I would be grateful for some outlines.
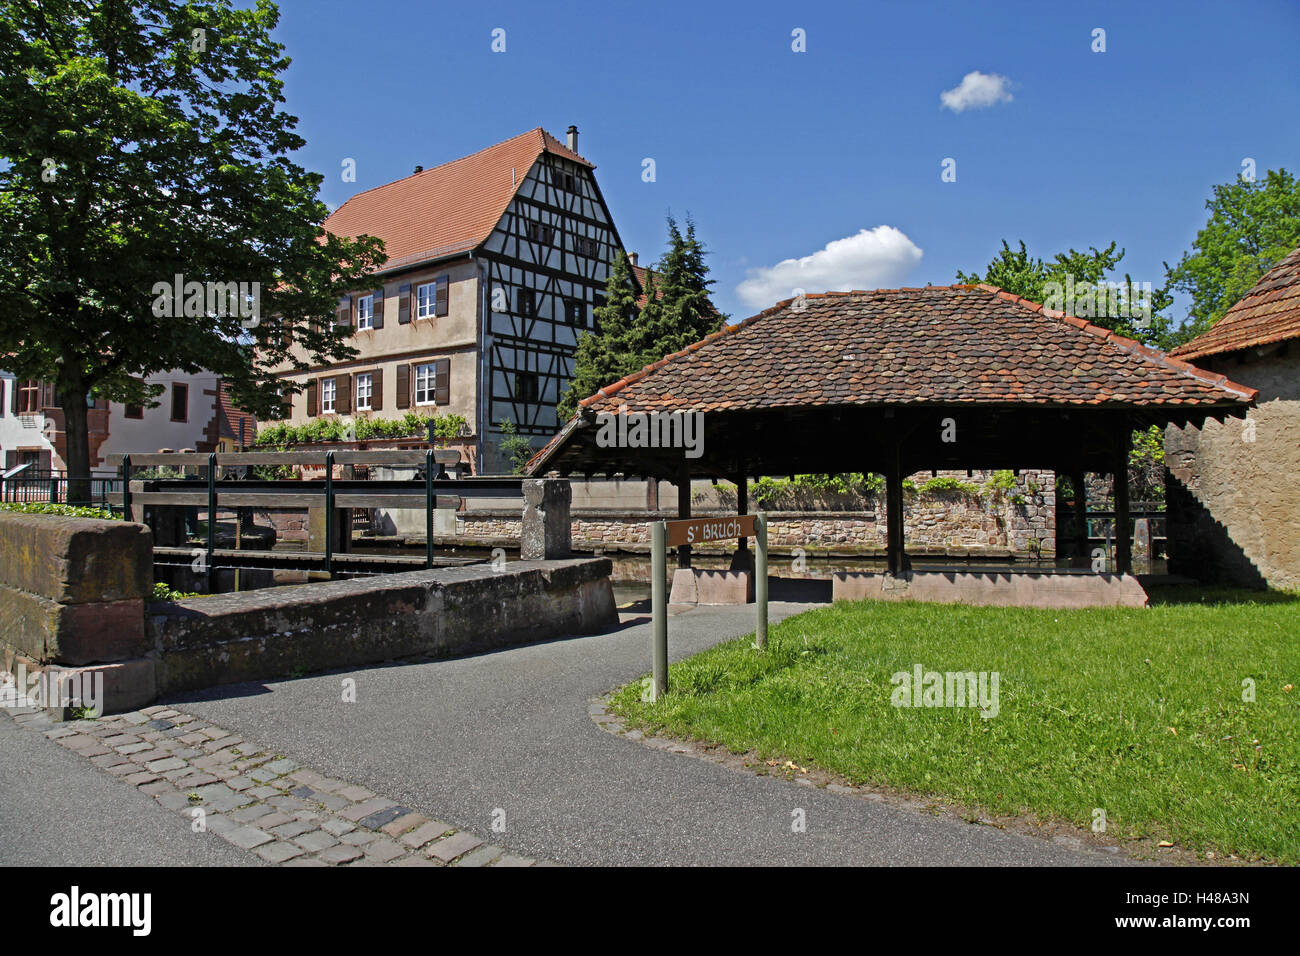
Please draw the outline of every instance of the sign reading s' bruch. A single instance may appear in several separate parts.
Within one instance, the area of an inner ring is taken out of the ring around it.
[[[755,514],[713,518],[685,519],[665,522],[667,533],[667,545],[671,547],[683,545],[702,544],[755,536]]]

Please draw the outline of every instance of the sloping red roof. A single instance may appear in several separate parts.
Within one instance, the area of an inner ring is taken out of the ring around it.
[[[1172,355],[1189,359],[1251,348],[1300,337],[1300,248],[1297,248],[1266,273],[1242,299],[1233,305],[1213,327],[1195,339],[1173,350]]]
[[[474,249],[489,236],[537,158],[545,151],[594,169],[594,165],[544,130],[536,128],[473,154],[352,196],[327,218],[323,227],[332,234],[349,237],[369,235],[383,239],[388,257],[386,269],[414,264]]]
[[[648,274],[652,271],[645,267],[634,264],[630,264],[637,283],[641,291],[637,301],[638,308],[643,308],[648,302],[648,296],[645,291]]]
[[[827,405],[998,403],[1053,405],[1203,405],[1248,404],[1258,392],[1072,316],[1068,316],[989,285],[822,293],[784,301],[606,387],[580,403],[593,409],[641,411],[749,409]]]

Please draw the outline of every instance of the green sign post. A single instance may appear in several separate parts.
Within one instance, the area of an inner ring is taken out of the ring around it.
[[[652,565],[652,654],[653,662],[651,700],[659,700],[668,690],[667,611],[667,571],[666,552],[669,547],[751,537],[756,538],[755,559],[756,645],[760,651],[767,649],[768,624],[767,521],[765,513],[730,517],[689,519],[651,523]]]

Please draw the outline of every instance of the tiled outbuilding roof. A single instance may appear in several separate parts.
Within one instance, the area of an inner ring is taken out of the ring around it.
[[[1174,350],[1172,354],[1181,358],[1191,359],[1266,345],[1300,337],[1300,248],[1297,248],[1264,275],[1256,285],[1211,328],[1200,336]]]
[[[1007,404],[1118,406],[1170,405],[1183,406],[1248,404],[1257,392],[1099,327],[990,286],[958,286],[824,293],[782,302],[600,390],[580,403],[594,411],[613,411],[625,404],[629,411],[684,410],[709,411],[828,405]]]
[[[324,228],[332,234],[349,237],[369,235],[384,239],[388,260],[385,269],[416,264],[474,249],[490,235],[537,158],[545,151],[593,169],[594,165],[539,127],[468,156],[354,195],[325,220]]]

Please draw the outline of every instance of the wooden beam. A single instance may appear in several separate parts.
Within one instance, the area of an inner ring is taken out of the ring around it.
[[[684,461],[679,468],[676,481],[678,492],[678,517],[682,519],[691,517],[691,481],[689,468]],[[678,569],[689,569],[691,565],[690,545],[678,545]]]
[[[891,575],[900,576],[905,572],[907,563],[904,548],[905,535],[903,509],[904,494],[902,482],[904,477],[902,473],[900,455],[896,446],[886,471],[887,547],[887,556],[888,570]]]
[[[1129,487],[1127,470],[1129,450],[1128,433],[1124,432],[1125,440],[1115,454],[1113,467],[1113,483],[1115,507],[1115,569],[1117,573],[1128,574],[1132,572],[1132,530],[1130,516]]]

